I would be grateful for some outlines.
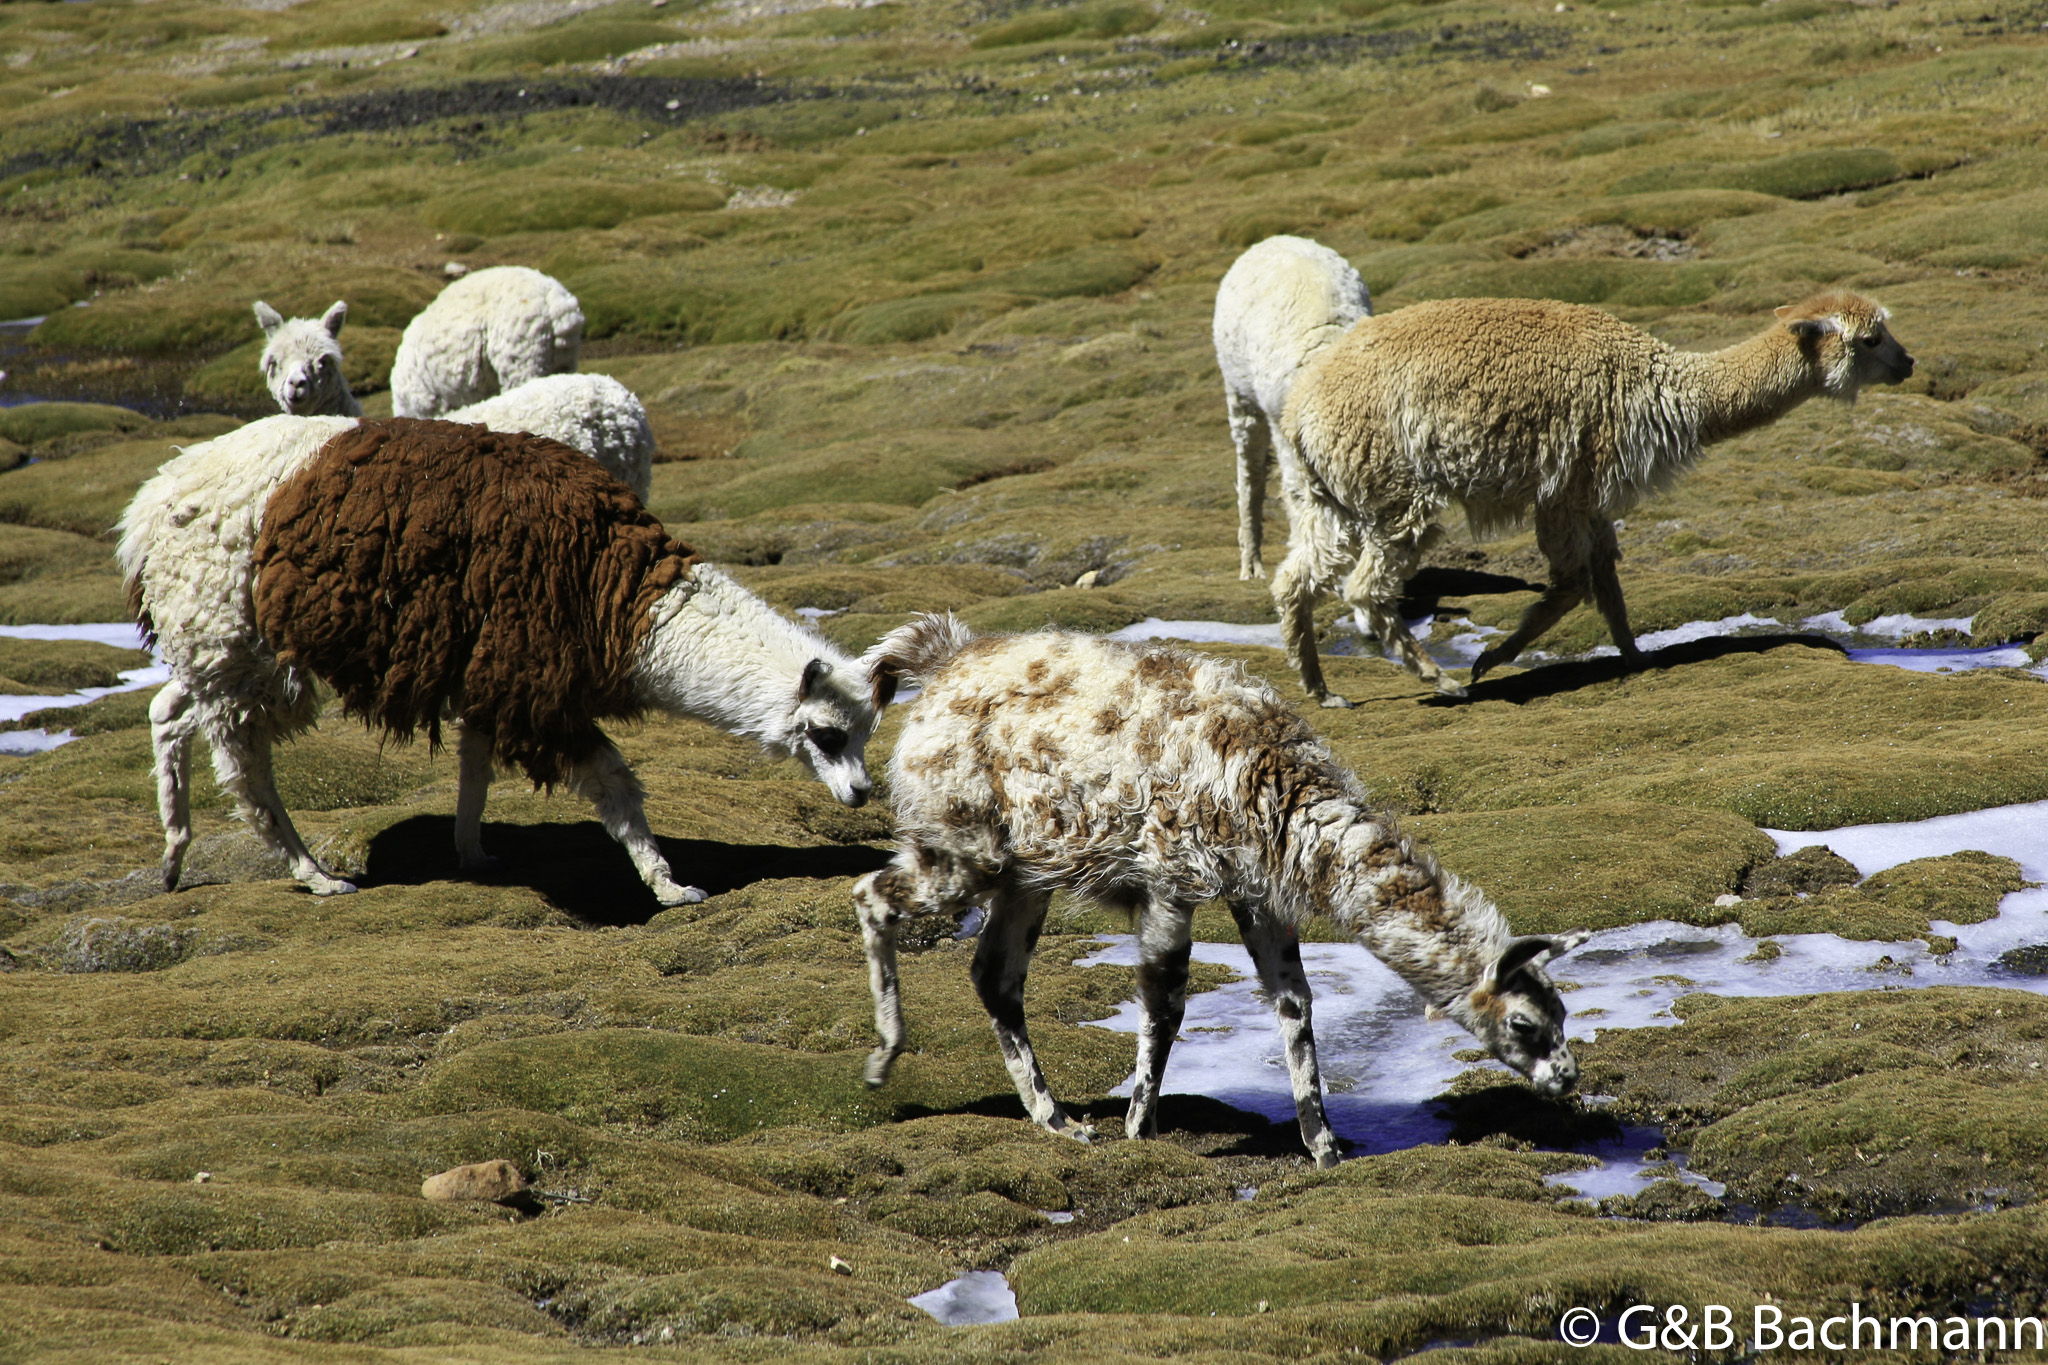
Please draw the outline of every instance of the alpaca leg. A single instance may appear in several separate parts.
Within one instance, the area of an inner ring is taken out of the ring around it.
[[[151,731],[160,815],[166,833],[162,867],[164,890],[175,891],[181,877],[182,863],[192,836],[190,813],[190,763],[191,741],[196,722],[191,695],[185,684],[174,678],[161,688],[150,705]]]
[[[236,798],[241,814],[265,845],[286,855],[293,876],[315,895],[326,896],[352,893],[357,889],[352,883],[329,875],[311,854],[295,828],[275,789],[270,736],[249,723],[208,731],[217,779]]]
[[[1049,890],[1026,890],[1007,880],[998,884],[987,901],[987,914],[971,969],[972,982],[989,1015],[1013,1083],[1033,1121],[1052,1132],[1085,1141],[1092,1137],[1092,1129],[1071,1119],[1049,1091],[1028,1036],[1024,1017],[1023,994],[1031,955],[1035,948],[1051,898]]]
[[[502,867],[503,861],[485,853],[481,844],[480,828],[492,772],[493,737],[487,732],[461,725],[458,743],[459,765],[459,786],[454,838],[460,868],[465,872],[486,873]]]
[[[1267,577],[1262,560],[1263,536],[1263,514],[1269,464],[1273,451],[1266,418],[1255,402],[1229,388],[1226,393],[1229,426],[1236,452],[1236,480],[1239,518],[1240,580]]]
[[[1184,1018],[1193,915],[1184,906],[1154,900],[1143,907],[1139,927],[1140,960],[1137,972],[1141,1019],[1133,1093],[1124,1123],[1127,1138],[1156,1138],[1157,1134],[1157,1108],[1169,1055]]]
[[[1587,528],[1590,553],[1588,568],[1591,597],[1607,623],[1616,645],[1624,659],[1633,664],[1639,663],[1642,655],[1636,644],[1616,568],[1620,553],[1611,521],[1604,516],[1597,516]]]
[[[1527,609],[1514,631],[1506,639],[1484,650],[1474,664],[1471,677],[1475,683],[1492,667],[1515,659],[1528,645],[1552,627],[1587,596],[1590,549],[1585,536],[1585,521],[1550,515],[1539,509],[1536,519],[1537,544],[1549,563],[1552,581],[1545,593]]]
[[[565,785],[594,804],[607,832],[626,849],[636,870],[664,907],[700,902],[707,897],[702,889],[677,883],[645,820],[642,789],[626,760],[609,740],[601,738],[597,747],[571,767]]]
[[[1276,1010],[1303,1140],[1319,1168],[1329,1168],[1339,1163],[1337,1140],[1325,1116],[1312,1021],[1312,994],[1305,974],[1297,935],[1292,927],[1272,920],[1251,906],[1234,901],[1229,904],[1264,990]]]
[[[866,1062],[865,1079],[870,1089],[883,1085],[905,1039],[897,963],[898,926],[906,917],[940,912],[955,913],[964,908],[985,882],[970,866],[947,855],[912,844],[901,848],[890,866],[860,878],[853,888],[853,901],[867,959],[879,1043]]]
[[[1319,664],[1314,624],[1316,592],[1313,569],[1313,551],[1298,543],[1291,548],[1271,579],[1271,590],[1288,659],[1296,667],[1304,690],[1324,707],[1349,707],[1347,699],[1329,693]]]
[[[1363,613],[1368,627],[1408,671],[1444,695],[1462,697],[1466,690],[1446,675],[1415,638],[1399,612],[1399,602],[1409,579],[1413,576],[1419,557],[1416,544],[1387,540],[1369,532],[1361,537],[1357,564],[1343,584],[1342,597]]]

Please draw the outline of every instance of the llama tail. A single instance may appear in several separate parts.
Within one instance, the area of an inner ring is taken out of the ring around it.
[[[966,625],[950,613],[927,614],[887,634],[861,660],[869,675],[874,703],[878,708],[887,704],[904,682],[923,685],[973,639]]]

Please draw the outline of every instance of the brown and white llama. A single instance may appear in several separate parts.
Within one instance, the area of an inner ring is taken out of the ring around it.
[[[587,797],[662,904],[702,900],[703,891],[676,882],[647,825],[639,782],[598,722],[657,708],[702,718],[797,757],[847,805],[864,805],[872,788],[862,755],[877,714],[858,664],[674,542],[628,489],[579,452],[553,441],[446,422],[278,416],[186,450],[143,486],[122,517],[119,552],[132,606],[172,674],[150,706],[169,889],[175,889],[190,836],[190,739],[207,737],[218,777],[262,840],[289,856],[294,876],[318,895],[356,889],[320,867],[293,827],[272,781],[271,745],[311,727],[318,714],[315,679],[331,684],[349,711],[396,737],[458,725],[460,777],[455,842],[464,869],[492,866],[480,843],[481,815],[494,760]]]
[[[1022,1015],[1025,977],[1054,890],[1063,889],[1137,913],[1140,1025],[1135,1086],[1124,1128],[1131,1137],[1154,1137],[1161,1081],[1184,1011],[1193,911],[1217,897],[1229,906],[1279,1018],[1303,1139],[1321,1166],[1337,1162],[1337,1142],[1324,1117],[1311,1022],[1311,998],[1294,927],[1314,916],[1331,916],[1415,989],[1548,1095],[1570,1090],[1578,1070],[1562,1031],[1566,1010],[1542,966],[1587,936],[1514,937],[1494,905],[1408,841],[1291,707],[1235,664],[1155,644],[1130,644],[1056,632],[974,639],[951,615],[930,615],[888,634],[866,657],[878,707],[905,681],[924,686],[908,710],[889,772],[900,846],[891,865],[854,886],[881,1042],[867,1061],[867,1084],[879,1087],[906,1043],[895,951],[899,924],[909,916],[986,910],[971,973],[1020,1096],[1033,1120],[1057,1134],[1088,1135],[1049,1094]]]
[[[1316,654],[1312,613],[1318,593],[1336,590],[1412,673],[1449,696],[1465,694],[1418,645],[1396,608],[1450,508],[1460,505],[1475,536],[1497,533],[1531,517],[1552,581],[1510,635],[1478,656],[1471,679],[1512,658],[1590,595],[1625,659],[1640,659],[1615,568],[1619,553],[1611,520],[1667,486],[1699,460],[1703,447],[1775,420],[1815,395],[1851,402],[1863,385],[1898,383],[1911,376],[1914,362],[1887,330],[1885,309],[1855,294],[1833,291],[1776,310],[1779,321],[1748,341],[1711,353],[1684,353],[1594,308],[1543,300],[1453,299],[1422,303],[1361,321],[1319,353],[1293,384],[1281,425],[1301,468],[1290,498],[1290,548],[1271,585],[1287,650],[1307,691],[1327,706],[1350,705],[1327,691]]]

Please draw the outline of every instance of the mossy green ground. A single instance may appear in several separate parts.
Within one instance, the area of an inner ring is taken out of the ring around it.
[[[2022,0],[1908,6],[1442,3],[729,6],[215,5],[169,1],[0,8],[0,319],[46,314],[5,384],[67,401],[0,410],[0,623],[120,620],[110,529],[135,487],[174,450],[264,411],[253,300],[306,316],[346,298],[349,375],[377,414],[398,329],[463,264],[529,263],[565,279],[591,318],[585,361],[644,396],[661,446],[652,505],[681,537],[854,648],[920,610],[955,609],[979,629],[1116,628],[1145,616],[1269,621],[1264,585],[1237,581],[1230,454],[1207,331],[1215,284],[1239,249],[1274,231],[1308,232],[1356,260],[1382,309],[1460,293],[1543,295],[1601,305],[1683,347],[1726,345],[1823,286],[1878,296],[1919,372],[1849,409],[1820,402],[1724,447],[1622,527],[1623,579],[1639,632],[1732,615],[1975,616],[1978,643],[2033,639],[2047,628],[2048,334],[2043,15]],[[1099,1124],[1092,1149],[1029,1130],[966,978],[967,947],[935,934],[905,957],[913,1051],[880,1093],[857,1082],[872,1027],[848,884],[884,856],[886,813],[841,809],[794,768],[701,725],[658,720],[623,732],[673,860],[714,899],[660,914],[585,808],[501,782],[486,818],[502,877],[453,878],[453,764],[331,719],[280,755],[280,785],[305,834],[367,889],[337,902],[299,894],[200,778],[190,889],[161,896],[144,692],[30,718],[83,736],[48,755],[0,758],[1,1356],[41,1360],[576,1359],[636,1341],[686,1358],[959,1360],[1385,1358],[1452,1341],[1446,1365],[1563,1360],[1561,1308],[1668,1302],[2034,1311],[2048,1289],[2037,1210],[1939,1214],[2038,1194],[2039,1004],[2021,992],[1900,990],[1769,1001],[1681,1000],[1682,1027],[1600,1035],[1587,1075],[1752,1205],[1788,1199],[1826,1216],[1900,1215],[1850,1233],[1595,1219],[1539,1179],[1579,1160],[1543,1151],[1598,1121],[1474,1074],[1460,1103],[1459,1145],[1306,1170],[1295,1134],[1205,1101],[1169,1096],[1162,1145],[1120,1140],[1128,1038],[1089,1028],[1130,993],[1127,970],[1072,966],[1115,917],[1063,902],[1038,956],[1029,1009],[1055,1087]],[[2015,670],[1937,677],[1857,665],[1789,624],[1784,635],[1675,647],[1632,676],[1598,660],[1505,672],[1448,707],[1380,660],[1332,657],[1326,671],[1359,708],[1310,716],[1378,794],[1528,932],[1671,919],[1899,942],[1987,916],[2018,876],[2006,861],[1959,854],[1855,881],[1819,855],[1780,861],[1758,826],[1816,829],[2048,798],[2048,686]],[[1545,569],[1527,534],[1477,546],[1451,536],[1415,604],[1497,626],[1518,615]],[[940,1329],[901,1300],[979,1266],[1009,1272],[1027,1319],[994,1329]],[[95,686],[134,658],[92,646],[1,643],[0,692]],[[502,1156],[534,1178],[541,1213],[420,1201],[425,1174]],[[1554,655],[1606,642],[1584,609],[1541,642]],[[1297,696],[1275,652],[1223,649]]]

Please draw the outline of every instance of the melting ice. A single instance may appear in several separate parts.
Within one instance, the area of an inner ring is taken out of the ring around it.
[[[157,685],[169,680],[169,670],[158,663],[148,667],[120,671],[121,684],[113,687],[87,688],[65,695],[0,695],[0,722],[13,722],[38,710],[78,706],[102,697]],[[36,640],[84,640],[129,650],[145,650],[148,646],[139,628],[132,623],[0,626],[0,637]],[[23,754],[50,750],[75,738],[68,730],[52,733],[39,729],[0,732],[0,754]]]

